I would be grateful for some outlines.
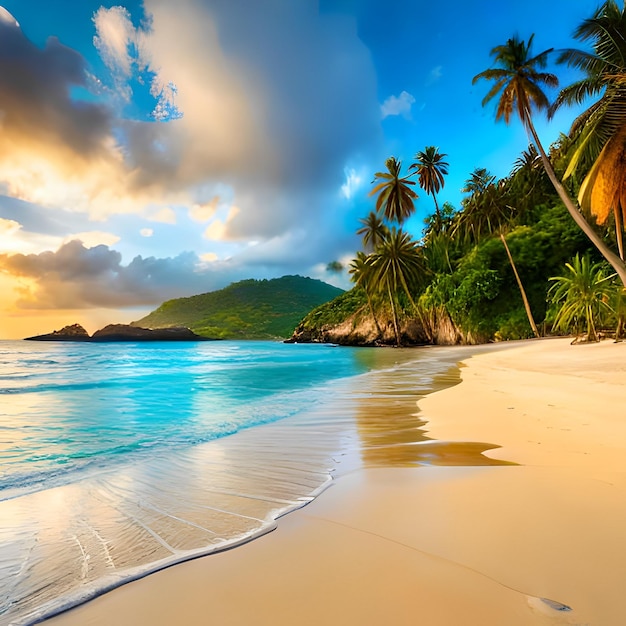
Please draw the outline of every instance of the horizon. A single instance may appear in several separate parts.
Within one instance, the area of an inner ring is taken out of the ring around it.
[[[416,152],[431,144],[447,155],[451,170],[439,199],[460,208],[462,185],[474,168],[483,166],[502,179],[529,142],[521,123],[495,124],[493,106],[480,106],[488,86],[471,82],[474,75],[491,66],[490,50],[515,33],[526,39],[534,32],[533,51],[577,45],[572,30],[598,7],[598,1],[541,3],[533,0],[520,7],[452,1],[445,15],[427,3],[394,2],[392,11],[379,0],[288,3],[275,0],[256,7],[222,0],[178,3],[175,10],[163,0],[133,1],[115,7],[92,1],[47,3],[42,0],[0,0],[0,61],[4,69],[0,89],[0,122],[4,147],[0,172],[0,339],[24,338],[80,322],[90,333],[107,324],[135,321],[167,300],[215,291],[242,279],[270,279],[292,274],[319,279],[344,289],[351,287],[346,273],[327,272],[328,262],[348,262],[359,247],[358,220],[373,209],[369,182],[391,154],[400,159],[405,173]],[[564,109],[550,122],[537,115],[537,129],[546,146],[567,130],[577,111]],[[419,238],[425,217],[433,212],[432,200],[420,191],[407,231]],[[550,65],[564,86],[574,80],[569,69]]]

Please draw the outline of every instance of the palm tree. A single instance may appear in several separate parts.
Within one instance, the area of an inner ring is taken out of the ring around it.
[[[376,172],[373,182],[380,181],[370,192],[370,196],[378,195],[376,206],[376,211],[383,214],[386,219],[402,224],[415,210],[414,201],[419,197],[411,187],[416,183],[401,175],[401,162],[392,156],[386,160],[387,172]]]
[[[541,203],[541,197],[544,190],[542,184],[546,178],[541,159],[534,145],[530,144],[526,150],[523,150],[519,157],[514,162],[509,178],[511,193],[514,199],[516,214],[518,218],[531,211],[536,205]]]
[[[588,254],[581,257],[577,254],[572,263],[567,263],[566,267],[569,271],[567,275],[550,278],[554,283],[550,290],[550,297],[552,302],[560,306],[554,321],[556,330],[570,331],[574,327],[578,336],[582,324],[586,324],[588,341],[597,341],[597,324],[605,314],[612,312],[609,302],[615,289],[611,282],[614,275],[607,275],[603,262],[592,264]]]
[[[424,271],[424,265],[421,251],[416,242],[405,232],[394,227],[390,230],[389,235],[371,256],[371,263],[373,271],[372,280],[379,290],[387,292],[392,312],[396,343],[399,347],[401,343],[398,320],[397,305],[397,294],[401,289],[405,293],[415,310],[418,310],[411,294],[410,286],[418,282]]]
[[[503,119],[508,124],[512,114],[516,112],[538,150],[548,176],[563,203],[576,223],[617,272],[624,285],[626,285],[626,265],[604,242],[587,221],[558,179],[538,136],[532,120],[532,110],[548,110],[548,99],[541,87],[555,87],[559,84],[555,75],[539,71],[546,66],[548,54],[553,50],[549,49],[533,57],[530,53],[534,36],[532,34],[527,43],[515,36],[507,40],[506,44],[494,47],[491,52],[498,67],[483,71],[474,77],[473,84],[482,79],[496,81],[482,101],[484,106],[500,93],[496,111],[496,121]]]
[[[506,179],[498,181],[484,168],[477,168],[471,175],[462,191],[472,190],[472,195],[464,201],[464,208],[458,216],[456,227],[462,239],[476,243],[483,237],[498,234],[503,245],[518,286],[528,320],[535,337],[540,335],[534,319],[526,293],[512,255],[506,240],[504,232],[510,224],[512,214],[515,210],[507,203],[509,191]]]
[[[599,225],[604,225],[612,211],[614,218],[620,259],[624,260],[623,228],[626,215],[626,105],[626,6],[619,8],[614,0],[608,0],[596,12],[593,17],[584,21],[575,31],[574,37],[583,42],[592,42],[593,53],[569,48],[561,53],[557,61],[584,71],[585,77],[562,90],[551,109],[551,113],[564,104],[582,104],[587,97],[600,97],[574,121],[570,133],[576,140],[576,148],[564,177],[565,179],[578,169],[589,170],[580,188],[578,199],[582,209],[594,215]]]
[[[511,218],[511,210],[506,200],[507,188],[504,181],[497,181],[485,168],[479,168],[473,172],[462,191],[473,190],[470,196],[462,201],[463,208],[455,217],[455,235],[459,235],[463,242],[476,244],[482,237],[494,235]]]
[[[491,184],[496,181],[496,177],[489,172],[486,168],[475,168],[473,172],[470,174],[470,178],[466,180],[465,185],[460,192],[472,195],[478,193],[483,193],[487,188]]]
[[[373,278],[372,258],[361,251],[358,251],[355,259],[352,260],[349,266],[349,273],[351,276],[351,281],[364,290],[368,302],[368,306],[376,327],[378,334],[382,333],[376,316],[372,298],[372,292],[374,291]]]
[[[536,325],[524,287],[516,267],[514,260],[507,243],[504,233],[500,232],[499,235],[505,249],[508,259],[513,271],[523,302],[523,303],[528,320],[535,337],[539,338],[540,334]]]
[[[356,234],[362,236],[363,241],[363,245],[365,249],[369,248],[373,250],[377,248],[388,234],[389,230],[380,216],[372,210],[367,217],[359,220],[363,227],[356,231]]]
[[[444,176],[448,174],[448,169],[449,165],[444,159],[447,155],[439,152],[438,148],[432,146],[428,146],[422,151],[417,152],[415,156],[416,162],[409,167],[409,170],[416,170],[420,187],[428,194],[432,195],[434,202],[437,215],[440,217],[440,210],[437,202],[436,195],[444,186]]]

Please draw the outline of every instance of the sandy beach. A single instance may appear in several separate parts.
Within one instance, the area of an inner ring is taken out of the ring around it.
[[[432,466],[358,469],[341,476],[313,503],[280,519],[276,530],[241,547],[172,567],[127,585],[46,622],[51,626],[210,624],[229,625],[442,625],[513,626],[555,624],[617,626],[626,623],[626,608],[622,597],[626,572],[626,344],[609,343],[571,346],[568,338],[523,342],[509,349],[477,355],[462,362],[460,384],[419,399],[418,410],[428,435],[442,443],[432,448]],[[467,443],[498,445],[483,454],[489,458],[510,463],[467,467],[455,464],[453,452]],[[453,460],[446,465],[446,450]]]

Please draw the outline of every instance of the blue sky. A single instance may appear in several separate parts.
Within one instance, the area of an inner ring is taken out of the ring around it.
[[[460,206],[462,185],[476,166],[504,177],[528,141],[520,124],[495,124],[493,108],[480,106],[488,86],[471,82],[474,75],[492,65],[489,51],[515,33],[525,38],[535,32],[534,51],[575,46],[570,33],[599,6],[596,1],[444,2],[361,0],[179,0],[149,0],[103,4],[89,0],[0,0],[0,294],[0,338],[51,331],[51,326],[79,321],[92,330],[103,323],[134,320],[166,299],[217,289],[242,278],[269,278],[296,272],[348,287],[347,275],[329,274],[324,267],[332,260],[348,261],[356,252],[358,220],[373,208],[368,193],[373,175],[392,154],[409,166],[416,151],[433,144],[448,155],[451,170],[439,199]],[[562,111],[552,123],[537,119],[538,132],[547,145],[568,128],[576,111]],[[408,228],[419,237],[424,217],[434,209],[423,191]],[[564,85],[575,79],[568,69],[553,68]]]

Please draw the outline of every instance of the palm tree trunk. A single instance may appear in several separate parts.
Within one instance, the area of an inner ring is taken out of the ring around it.
[[[516,279],[522,298],[528,319],[535,337],[539,338],[540,334],[535,323],[530,307],[524,288],[518,273],[504,235],[500,232],[500,237],[505,249]]]
[[[557,193],[575,222],[587,236],[602,255],[614,269],[625,287],[626,287],[626,265],[622,259],[609,249],[585,218],[576,206],[557,177],[537,134],[531,119],[530,115],[526,116],[527,129],[530,133],[540,155],[546,172]]]
[[[619,255],[623,262],[624,260],[623,231],[622,216],[622,210],[620,206],[614,209],[615,222],[616,236],[618,247]]]
[[[382,335],[381,329],[374,311],[374,309],[371,297],[369,292],[366,288],[365,291],[368,302],[368,305],[377,330],[379,336]]]
[[[396,343],[397,347],[400,347],[400,338],[398,326],[398,322],[396,310],[394,300],[389,281],[387,281],[388,294],[392,310],[392,314],[396,339]]]
[[[438,219],[438,227],[440,231],[442,224],[442,222],[440,208],[439,208],[435,193],[433,192],[432,196],[434,201],[436,212]]]

